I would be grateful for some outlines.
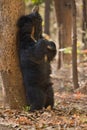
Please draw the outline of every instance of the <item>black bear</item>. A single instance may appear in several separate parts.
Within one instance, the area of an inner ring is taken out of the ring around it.
[[[54,94],[51,81],[50,80],[51,68],[50,63],[53,59],[56,54],[56,47],[54,42],[50,41],[47,40],[42,37],[42,19],[39,13],[38,14],[38,10],[34,10],[31,14],[23,16],[20,18],[19,19],[17,25],[19,29],[18,35],[19,37],[19,53],[20,65],[23,77],[26,94],[27,105],[29,105],[31,111],[42,109],[43,107],[47,107],[50,105],[53,109],[54,101]]]

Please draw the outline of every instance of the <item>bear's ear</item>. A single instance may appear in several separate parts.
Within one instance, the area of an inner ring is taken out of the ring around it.
[[[32,10],[32,13],[39,13],[39,6],[35,6]]]
[[[19,28],[23,27],[26,22],[28,21],[28,17],[26,16],[21,16],[18,20],[17,25]]]

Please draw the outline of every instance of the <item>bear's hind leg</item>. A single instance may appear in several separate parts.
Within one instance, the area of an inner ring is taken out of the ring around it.
[[[46,99],[45,108],[48,108],[46,107],[51,106],[52,109],[54,105],[54,93],[53,89],[51,85],[49,85],[46,92]]]
[[[30,107],[30,109],[31,111],[38,110],[43,108],[45,103],[45,96],[43,91],[38,87],[33,86],[33,88],[31,85],[31,88],[30,86],[26,92],[27,92],[27,103]]]

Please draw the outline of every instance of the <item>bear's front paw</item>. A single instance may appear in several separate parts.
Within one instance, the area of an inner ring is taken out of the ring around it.
[[[56,47],[54,42],[50,41],[47,47],[47,49],[52,50],[56,50]]]

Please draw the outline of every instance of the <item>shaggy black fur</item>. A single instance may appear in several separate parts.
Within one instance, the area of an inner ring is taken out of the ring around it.
[[[43,38],[42,37],[42,19],[39,13],[38,12],[34,12],[28,15],[24,16],[22,16],[18,21],[19,35],[19,42],[20,46],[19,50],[20,62],[21,70],[23,75],[24,83],[26,91],[26,95],[27,103],[30,107],[31,111],[41,109],[50,105],[52,108],[54,104],[54,94],[51,81],[50,80],[51,69],[50,65],[50,61],[52,61],[56,53],[56,47],[54,43],[54,42],[46,40]],[[33,40],[31,36],[33,27],[34,27],[34,38],[38,41]]]

